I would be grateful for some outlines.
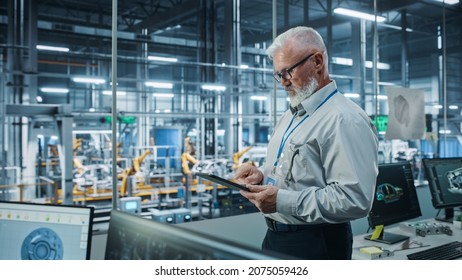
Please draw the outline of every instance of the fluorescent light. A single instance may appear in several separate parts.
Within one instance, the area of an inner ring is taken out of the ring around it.
[[[381,70],[390,70],[391,67],[390,64],[379,62],[377,64],[377,68]],[[365,61],[365,67],[368,68],[373,68],[373,62],[371,61]]]
[[[382,100],[387,100],[388,98],[388,96],[384,95],[377,95],[377,99]]]
[[[400,26],[393,25],[382,23],[381,23],[378,25],[392,29],[398,30],[402,30],[402,27]],[[406,28],[406,31],[409,32],[413,32],[413,29],[409,28]]]
[[[433,104],[433,108],[438,109],[442,109],[443,107],[443,106],[439,104],[435,104],[434,106]]]
[[[253,100],[257,100],[262,101],[267,100],[267,97],[265,96],[251,96],[250,99]]]
[[[151,56],[148,56],[148,60],[156,61],[169,62],[178,62],[178,59],[177,58],[169,57],[152,56]]]
[[[153,93],[153,96],[159,98],[173,98],[174,96],[174,94],[172,93]]]
[[[95,112],[97,110],[94,108],[89,108],[89,112]]]
[[[349,58],[337,57],[332,57],[332,63],[341,65],[352,66],[353,64],[353,60]]]
[[[208,90],[221,91],[225,91],[226,89],[226,87],[221,85],[203,85],[200,87],[204,90]]]
[[[449,109],[453,110],[457,110],[459,107],[456,105],[449,105]]]
[[[69,52],[69,48],[63,47],[58,47],[42,45],[38,45],[35,47],[39,50],[58,51],[56,52]]]
[[[162,82],[158,82],[148,81],[144,83],[146,84],[144,85],[157,88],[167,89],[171,89],[173,88],[173,84],[172,83]]]
[[[155,113],[160,113],[160,111],[161,110],[157,109],[156,108]]]
[[[53,88],[47,87],[44,87],[40,88],[40,91],[48,93],[68,93],[69,91],[69,89],[65,88]]]
[[[451,130],[445,130],[443,129],[438,131],[440,132],[438,133],[443,134],[450,134],[451,132]]]
[[[239,66],[241,69],[247,69],[250,67],[247,65],[243,64]]]
[[[360,96],[360,94],[356,93],[344,93],[344,96],[350,98],[359,98]]]
[[[171,110],[169,109],[164,109],[164,113],[171,113]]]
[[[98,84],[102,84],[106,82],[105,80],[101,78],[97,78],[81,77],[76,77],[72,78],[72,80],[77,83],[89,83]]]
[[[376,16],[374,15],[347,9],[341,8],[337,8],[333,10],[335,14],[340,14],[348,16],[353,17],[359,18],[371,21],[373,21],[377,20],[377,22],[383,22],[385,21],[385,17],[380,16]]]
[[[102,91],[102,94],[105,95],[112,95],[112,90],[106,90]],[[117,91],[117,96],[125,96],[126,94],[126,92],[124,91]]]
[[[349,58],[339,57],[332,57],[332,63],[340,65],[351,66],[353,65],[353,60]],[[378,62],[377,64],[377,68],[381,70],[388,70],[391,68],[390,64],[386,63]],[[365,67],[368,68],[372,68],[373,66],[373,62],[371,61],[365,61]]]
[[[41,96],[37,95],[36,97],[36,101],[39,103],[43,102],[43,98]]]
[[[454,5],[459,3],[459,0],[434,0],[437,2],[442,2],[440,3],[444,2],[446,4],[450,5]]]

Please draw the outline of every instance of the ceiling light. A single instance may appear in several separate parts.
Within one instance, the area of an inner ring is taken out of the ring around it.
[[[250,67],[247,65],[243,64],[239,66],[241,69],[247,69]]]
[[[102,84],[106,82],[104,79],[100,78],[96,78],[80,77],[76,77],[72,78],[72,80],[77,83],[89,83],[98,84]]]
[[[225,91],[226,89],[226,87],[221,85],[203,85],[200,87],[204,90],[208,90],[221,91]]]
[[[337,57],[332,57],[332,63],[341,65],[352,66],[353,64],[353,60],[349,58]]]
[[[153,93],[153,96],[159,98],[173,98],[174,96],[174,94],[172,93]]]
[[[65,88],[53,88],[47,87],[44,87],[40,88],[40,91],[47,93],[68,93],[69,91],[69,89]]]
[[[265,96],[251,96],[250,99],[253,100],[257,100],[262,101],[267,100],[267,97]]]
[[[353,65],[353,61],[351,58],[337,57],[332,57],[332,63],[340,65],[351,66]],[[390,70],[391,68],[390,64],[381,62],[378,62],[377,64],[377,68],[381,70]],[[373,62],[371,61],[365,61],[365,67],[368,68],[372,68],[373,66]]]
[[[105,95],[112,95],[112,90],[106,90],[102,91],[102,94]],[[126,92],[124,91],[117,91],[117,96],[125,96],[126,94]]]
[[[169,62],[178,62],[178,59],[177,58],[169,57],[152,56],[151,56],[148,56],[148,60],[156,61]]]
[[[391,67],[390,64],[379,62],[377,64],[377,68],[381,70],[390,70]],[[368,68],[373,68],[373,62],[371,61],[365,61],[365,67]]]
[[[42,97],[37,95],[36,97],[36,101],[39,103],[43,102],[43,98]]]
[[[383,22],[385,21],[385,17],[380,16],[376,16],[374,15],[347,9],[341,8],[337,8],[333,10],[334,13],[348,16],[353,17],[359,18],[371,21]]]
[[[444,2],[446,4],[450,5],[454,5],[459,3],[459,0],[435,0],[435,1],[443,3],[442,2]]]
[[[457,110],[459,107],[456,105],[449,105],[449,109],[453,110]]]
[[[169,109],[164,109],[164,113],[171,113],[171,110]]]
[[[440,132],[438,133],[443,134],[450,134],[451,132],[451,130],[445,130],[443,129],[438,131]]]
[[[442,109],[443,107],[443,106],[439,104],[435,104],[434,106],[433,104],[433,108],[438,109]]]
[[[398,30],[402,30],[402,27],[400,26],[393,25],[382,23],[381,23],[378,25],[392,29]],[[409,32],[413,32],[413,29],[409,28],[406,28],[406,31]]]
[[[173,84],[171,83],[161,82],[157,82],[149,81],[144,83],[146,84],[144,85],[157,88],[167,89],[171,89],[173,88]]]
[[[42,45],[38,45],[35,47],[39,50],[58,51],[56,52],[69,52],[69,48],[63,47],[58,47]]]
[[[377,95],[377,99],[382,100],[387,100],[388,98],[388,96],[384,95]]]
[[[360,96],[360,94],[356,93],[344,93],[344,96],[350,98],[359,98]]]

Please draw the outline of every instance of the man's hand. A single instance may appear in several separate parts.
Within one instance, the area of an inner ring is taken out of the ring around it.
[[[255,166],[251,164],[242,164],[236,171],[234,179],[239,183],[248,184],[254,185],[259,184],[263,181],[263,173]]]
[[[250,191],[250,192],[245,191],[241,190],[240,194],[245,197],[251,202],[263,213],[267,214],[276,212],[276,200],[277,196],[278,188],[270,185],[247,185]]]

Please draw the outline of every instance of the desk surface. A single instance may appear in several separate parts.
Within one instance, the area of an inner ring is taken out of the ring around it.
[[[394,226],[389,228],[385,227],[385,232],[395,233],[396,234],[405,235],[410,237],[409,242],[412,248],[401,250],[406,241],[393,244],[387,244],[374,241],[370,241],[363,238],[371,233],[360,235],[354,237],[353,248],[353,259],[364,260],[371,259],[371,256],[360,252],[359,249],[363,247],[374,246],[380,247],[385,250],[391,251],[393,252],[393,256],[378,258],[380,259],[403,260],[407,260],[407,255],[413,253],[428,249],[447,243],[454,241],[462,241],[462,229],[454,228],[452,224],[448,223],[444,223],[432,219],[420,221],[418,222],[438,223],[448,226],[452,229],[452,235],[442,234],[427,235],[424,237],[414,234],[409,231],[402,230],[399,226]],[[423,244],[421,246],[417,244]]]

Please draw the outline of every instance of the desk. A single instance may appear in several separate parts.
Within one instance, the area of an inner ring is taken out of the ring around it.
[[[409,236],[410,238],[410,242],[420,243],[424,245],[431,245],[426,247],[420,247],[403,250],[399,250],[405,242],[401,242],[393,244],[387,244],[364,239],[364,236],[371,235],[369,234],[358,235],[354,237],[353,246],[353,259],[362,260],[372,259],[369,256],[364,254],[359,251],[359,248],[370,246],[377,246],[390,251],[395,251],[393,256],[381,258],[383,260],[407,260],[407,255],[413,253],[432,248],[436,246],[455,241],[462,241],[462,229],[455,229],[452,224],[446,223],[441,224],[450,226],[452,230],[452,235],[443,234],[429,235],[423,237],[410,233],[407,231],[401,230],[399,226],[390,227],[390,228],[385,227],[385,232],[394,233]],[[419,221],[419,222],[442,223],[432,219]],[[411,245],[411,247],[418,246],[416,245]]]

